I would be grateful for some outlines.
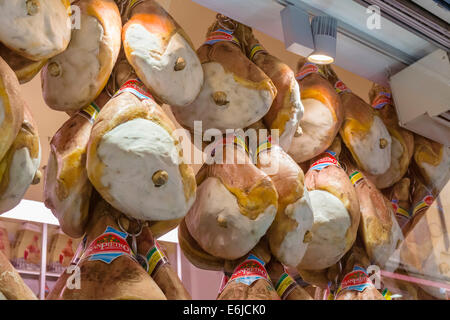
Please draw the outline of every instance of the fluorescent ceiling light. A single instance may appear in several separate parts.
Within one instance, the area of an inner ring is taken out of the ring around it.
[[[59,226],[59,222],[49,209],[45,207],[44,203],[36,201],[28,200],[22,200],[16,207],[4,213],[0,217],[5,218],[28,221],[32,222],[43,223]]]
[[[158,238],[159,241],[164,241],[178,243],[178,227],[177,227],[166,234]]]

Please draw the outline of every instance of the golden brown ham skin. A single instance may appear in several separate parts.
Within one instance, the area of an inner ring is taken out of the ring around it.
[[[12,144],[19,131],[24,119],[24,109],[26,104],[21,95],[19,82],[14,72],[0,56],[0,107],[3,120],[0,124],[0,159],[2,159]]]
[[[214,256],[228,260],[237,259],[247,254],[258,242],[267,231],[276,215],[278,195],[275,187],[269,176],[254,165],[243,145],[234,144],[234,141],[243,141],[239,136],[229,135],[215,147],[214,156],[204,164],[197,174],[197,182],[198,188],[196,200],[186,216],[185,221],[190,234],[205,251]],[[217,201],[210,201],[216,197]],[[213,152],[210,148],[208,152]]]
[[[342,164],[345,165],[347,172],[356,191],[359,202],[361,217],[360,225],[358,230],[364,244],[369,260],[382,267],[383,267],[395,250],[400,245],[403,240],[403,235],[395,217],[392,204],[376,187],[371,181],[366,178],[365,173],[360,171],[349,157],[349,155],[340,158]]]
[[[0,43],[0,55],[15,72],[20,84],[26,83],[32,80],[39,72],[45,64],[46,64],[47,60],[35,61],[27,59],[13,51],[8,48]]]

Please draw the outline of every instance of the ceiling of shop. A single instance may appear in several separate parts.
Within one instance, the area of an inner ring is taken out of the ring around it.
[[[228,0],[194,0],[195,2],[228,16],[242,23],[246,24],[283,42],[283,34],[280,13],[287,2],[307,11],[311,15],[327,14],[338,19],[338,35],[336,65],[352,71],[361,76],[376,82],[386,84],[389,76],[399,71],[405,67],[437,49],[434,45],[385,18],[381,16],[381,28],[369,30],[367,26],[367,20],[370,15],[364,6],[351,0]]]

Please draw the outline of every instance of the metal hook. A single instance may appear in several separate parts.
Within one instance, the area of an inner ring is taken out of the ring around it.
[[[138,232],[133,234],[129,232],[123,227],[120,220],[120,216],[116,218],[116,222],[121,230],[123,232],[130,236],[135,236],[137,237],[142,233],[143,229],[143,224],[141,220],[133,219],[135,218],[126,217],[128,220],[136,222],[140,228]]]
[[[126,59],[122,59],[116,63],[116,66],[114,67],[107,85],[106,87],[106,91],[110,98],[112,98],[116,93],[118,89],[117,88],[117,69],[119,65],[124,63],[125,64],[129,67],[129,71],[126,77],[127,78],[135,74],[133,68],[129,65],[127,60]],[[110,90],[110,86],[108,85],[112,82],[112,93]]]
[[[236,30],[237,26],[235,22],[231,19],[219,13],[216,16],[218,23],[223,29],[233,32]],[[225,25],[225,23],[228,23],[232,26],[231,29],[229,25]]]
[[[141,0],[133,1],[130,6],[129,3],[133,0],[124,0],[123,3],[128,2],[127,8],[123,9],[123,6],[120,12],[123,20],[124,20],[123,23],[125,23],[129,20],[132,9],[138,5],[144,2],[146,0]]]

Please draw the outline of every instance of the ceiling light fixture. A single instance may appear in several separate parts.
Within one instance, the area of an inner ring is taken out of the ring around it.
[[[310,18],[307,12],[304,11],[299,8],[289,4],[286,4],[285,8],[281,12],[281,19],[284,36],[284,40],[286,48],[289,51],[302,56],[307,57],[314,51],[314,43],[311,29]]]
[[[336,55],[337,33],[337,21],[335,18],[328,16],[316,16],[312,18],[311,24],[311,28],[314,42],[315,51],[308,56],[308,61],[318,64],[330,64],[334,62]]]

